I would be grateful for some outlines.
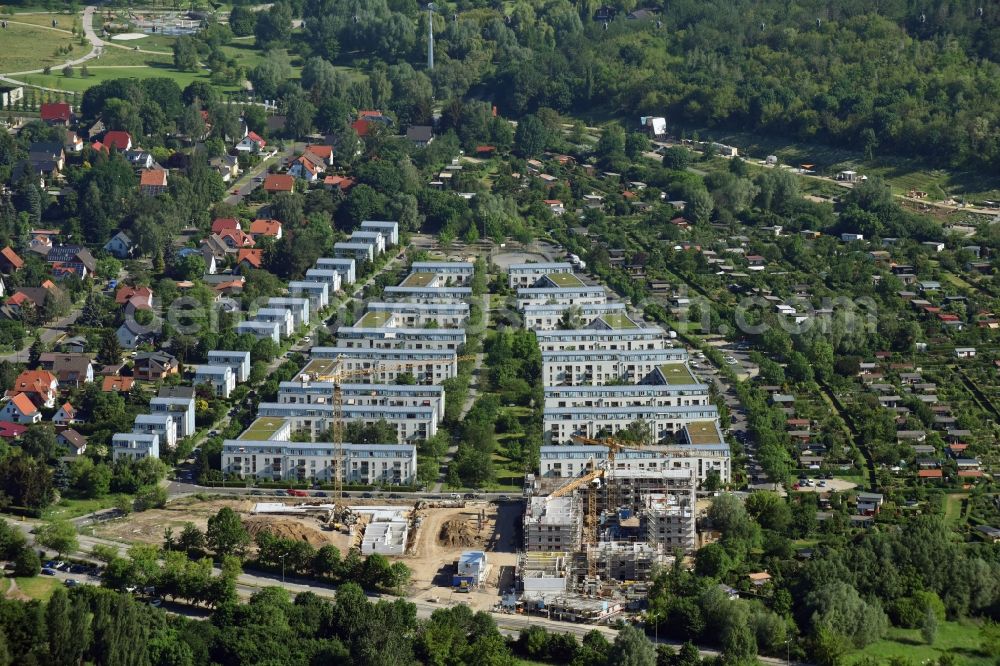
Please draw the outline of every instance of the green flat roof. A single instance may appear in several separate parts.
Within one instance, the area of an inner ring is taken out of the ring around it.
[[[304,374],[308,374],[312,377],[325,375],[329,375],[339,362],[337,359],[313,359],[300,371]]]
[[[413,272],[406,277],[400,285],[400,286],[411,287],[428,287],[435,279],[437,274],[430,272]]]
[[[361,319],[357,321],[356,326],[362,328],[379,328],[384,327],[385,323],[392,317],[392,313],[386,312],[367,312]]]
[[[244,432],[239,435],[238,439],[242,440],[257,441],[264,441],[268,440],[285,425],[286,419],[271,417],[260,417],[255,420]]]
[[[627,329],[638,328],[637,324],[624,314],[618,313],[613,313],[604,315],[598,318],[605,322],[611,329]]]
[[[719,430],[715,421],[697,421],[686,424],[687,435],[690,442],[693,445],[718,444],[723,442],[719,435]]]
[[[584,283],[575,275],[571,273],[552,273],[544,276],[559,288],[569,287],[575,287],[584,286]]]
[[[670,363],[659,366],[660,371],[668,385],[678,385],[693,384],[697,383],[690,371],[684,363]]]

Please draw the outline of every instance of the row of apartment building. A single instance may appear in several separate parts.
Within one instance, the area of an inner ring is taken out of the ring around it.
[[[464,346],[468,304],[452,302],[452,291],[472,282],[473,265],[462,262],[415,262],[403,284],[420,284],[421,297],[372,304],[353,326],[338,328],[336,345],[312,348],[309,360],[295,380],[280,383],[276,401],[260,403],[257,420],[235,440],[225,441],[221,461],[224,473],[241,477],[331,481],[337,472],[337,449],[344,451],[343,482],[365,484],[412,484],[416,474],[416,443],[435,435],[444,416],[445,392],[441,383],[456,375],[458,352]],[[396,443],[367,444],[290,441],[295,433],[298,439],[322,439],[340,415],[345,423],[361,422],[367,425],[384,421],[396,430]],[[340,405],[335,405],[335,394],[339,386]]]

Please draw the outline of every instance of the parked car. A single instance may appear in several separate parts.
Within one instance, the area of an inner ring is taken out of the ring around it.
[[[498,502],[503,503],[510,502],[514,500],[508,495],[502,495],[498,498]]]
[[[374,494],[370,492],[366,492],[362,494],[362,498],[366,499],[370,499],[374,498]]]
[[[66,579],[63,584],[67,587],[75,587],[80,584],[77,580],[73,579]]]
[[[473,500],[476,499],[476,495],[473,493],[468,493],[464,494],[463,499],[469,500]]]
[[[315,497],[328,497],[327,493],[323,491],[317,491],[313,493]]]
[[[273,491],[273,495],[277,496],[282,497],[288,496],[288,493],[285,491],[280,489],[278,490]]]
[[[462,498],[462,496],[458,493],[452,493],[449,495],[450,499],[457,500],[463,499]]]
[[[53,576],[57,575],[57,571],[51,568],[47,567],[41,570],[41,573],[45,575],[52,576]]]
[[[309,493],[306,491],[298,489],[288,489],[288,495],[296,497],[308,497]]]

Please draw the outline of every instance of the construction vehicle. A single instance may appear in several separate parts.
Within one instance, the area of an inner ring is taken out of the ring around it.
[[[397,370],[415,367],[423,364],[417,363],[393,363],[391,364],[376,364],[371,367],[351,370],[337,368],[330,372],[315,375],[316,381],[334,382],[333,400],[334,414],[332,433],[332,438],[334,446],[334,458],[336,467],[334,475],[334,499],[343,500],[343,480],[345,472],[345,464],[343,447],[344,431],[342,383],[347,379],[372,376],[386,370]],[[475,359],[476,355],[465,355],[456,357],[456,363]],[[338,362],[343,359],[337,357]]]

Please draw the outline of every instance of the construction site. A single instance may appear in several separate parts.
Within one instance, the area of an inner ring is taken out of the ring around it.
[[[587,622],[604,622],[617,613],[638,605],[657,569],[671,564],[678,553],[684,555],[695,549],[696,482],[692,470],[632,469],[616,465],[613,454],[606,461],[594,461],[590,471],[573,479],[529,477],[527,489],[530,493],[523,522],[524,550],[519,556],[517,570],[521,594],[516,608],[526,612],[543,612],[552,617]]]

